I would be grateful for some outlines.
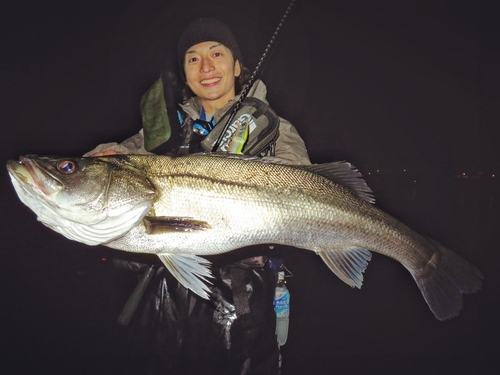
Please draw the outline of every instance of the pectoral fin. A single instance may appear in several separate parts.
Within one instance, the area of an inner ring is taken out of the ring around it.
[[[358,248],[354,249],[333,251],[323,251],[318,253],[331,270],[343,281],[350,286],[353,287],[361,288],[363,281],[363,275],[362,275],[371,259],[371,254],[368,250]]]
[[[146,216],[143,220],[146,230],[147,234],[159,234],[169,232],[173,232],[184,231],[182,232],[194,231],[210,229],[210,225],[204,221],[196,220],[190,217],[179,217],[157,216]]]
[[[185,287],[205,299],[209,299],[209,290],[207,283],[212,284],[207,278],[211,278],[213,277],[209,268],[208,267],[211,263],[206,259],[190,254],[167,254],[158,254],[160,259],[176,279]]]

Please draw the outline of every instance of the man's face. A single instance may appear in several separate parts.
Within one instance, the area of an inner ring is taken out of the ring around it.
[[[241,72],[241,68],[239,62],[235,61],[230,50],[222,44],[217,42],[209,41],[197,44],[189,48],[186,52],[184,62],[184,69],[187,83],[194,94],[200,98],[204,108],[210,114],[214,113],[216,108],[220,108],[235,96],[235,77],[239,76]]]

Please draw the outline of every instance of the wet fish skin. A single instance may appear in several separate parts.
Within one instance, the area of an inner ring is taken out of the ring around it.
[[[125,251],[155,253],[184,286],[207,299],[209,290],[204,281],[209,281],[208,262],[198,256],[217,254],[256,244],[282,244],[315,251],[338,277],[352,287],[361,287],[364,271],[371,257],[370,250],[390,257],[401,263],[413,276],[436,319],[446,320],[459,314],[463,301],[462,294],[480,290],[482,274],[471,264],[440,244],[417,233],[373,204],[369,188],[349,163],[330,163],[305,167],[295,167],[239,158],[208,155],[195,155],[180,157],[135,155],[122,155],[97,158],[62,158],[22,157],[20,163],[9,160],[8,169],[21,200],[36,212],[40,221],[69,238],[92,245],[100,244]],[[39,178],[30,182],[30,176],[44,176],[48,170],[57,181],[68,183],[64,187],[47,195],[46,183]],[[65,207],[40,206],[43,199],[56,200],[57,194],[64,198]],[[76,165],[74,173],[58,172],[59,165],[69,161]],[[78,197],[79,206],[71,206],[71,195]],[[77,221],[82,209],[85,219],[84,223]],[[85,191],[92,185],[93,191]]]

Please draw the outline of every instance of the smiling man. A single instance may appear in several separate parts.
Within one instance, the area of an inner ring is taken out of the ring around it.
[[[184,61],[184,70],[186,78],[186,82],[190,89],[200,100],[206,114],[211,115],[215,114],[215,110],[222,107],[235,97],[235,78],[240,76],[242,69],[239,61],[234,59],[230,50],[221,43],[209,41],[196,44],[186,51]]]
[[[237,91],[249,78],[248,70],[243,67],[243,59],[237,42],[231,30],[224,24],[218,20],[207,18],[200,18],[189,25],[180,36],[178,43],[178,56],[181,73],[186,83],[184,99],[188,100],[194,96],[198,97],[205,112],[211,115],[215,114],[215,110],[222,107],[235,97]],[[241,86],[236,88],[238,76],[240,79]]]
[[[229,111],[239,98],[239,93],[248,82],[250,77],[250,72],[244,65],[243,58],[238,44],[234,35],[227,25],[215,19],[209,18],[200,18],[189,25],[180,36],[178,43],[178,62],[181,76],[186,85],[183,91],[184,102],[180,105],[187,117],[194,121],[194,132],[206,136],[211,130]],[[279,136],[270,143],[268,148],[258,154],[279,163],[296,164],[310,164],[305,144],[293,125],[288,121],[282,118],[278,119]],[[263,106],[269,106],[266,99],[267,89],[263,81],[257,80],[248,93],[248,97],[262,102]],[[209,122],[208,129],[201,129],[200,124],[205,125],[204,121]],[[191,147],[191,151],[200,151],[195,148]]]

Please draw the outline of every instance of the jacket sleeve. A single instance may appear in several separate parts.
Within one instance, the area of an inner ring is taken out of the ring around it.
[[[298,165],[307,165],[311,164],[304,141],[302,139],[293,125],[288,121],[280,117],[279,136],[276,142],[275,157],[266,156],[265,159],[276,163]]]
[[[108,150],[112,150],[124,154],[152,154],[144,149],[144,139],[143,130],[141,129],[138,133],[126,139],[120,143],[113,142],[109,143],[104,143],[99,145],[92,150],[84,154],[84,156],[89,156],[97,152],[102,152]]]

